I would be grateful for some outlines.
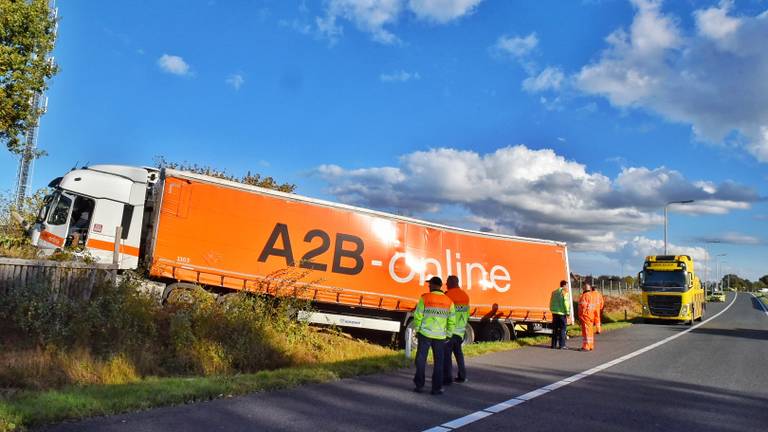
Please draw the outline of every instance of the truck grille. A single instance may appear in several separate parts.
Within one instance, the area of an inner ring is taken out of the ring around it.
[[[649,295],[648,298],[648,303],[651,314],[658,316],[678,316],[681,308],[681,296],[671,296]]]

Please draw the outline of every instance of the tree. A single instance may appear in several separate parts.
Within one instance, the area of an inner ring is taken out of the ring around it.
[[[759,278],[759,281],[763,283],[766,286],[768,286],[768,274],[766,274]]]
[[[155,165],[159,168],[168,168],[191,172],[254,186],[271,189],[283,192],[290,193],[295,191],[296,185],[288,183],[278,183],[273,177],[263,177],[259,174],[252,174],[249,170],[244,177],[238,177],[219,169],[185,162],[181,163],[167,161],[163,156],[156,157]]]
[[[47,0],[0,0],[0,139],[12,153],[21,154],[25,148],[20,138],[29,128],[36,125],[43,110],[31,103],[35,95],[44,92],[47,88],[47,81],[57,73],[58,67],[47,57],[54,47],[56,20],[52,14]]]
[[[725,288],[729,286],[739,291],[752,291],[752,283],[747,279],[741,279],[738,275],[732,274],[726,274],[721,280],[721,287]]]

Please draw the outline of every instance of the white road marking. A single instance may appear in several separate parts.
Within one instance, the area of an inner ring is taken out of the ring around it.
[[[762,300],[753,294],[751,294],[757,301],[758,303],[761,307],[764,313],[768,316],[768,309],[765,308],[767,307],[763,304]]]
[[[623,362],[665,344],[686,334],[715,319],[725,312],[734,304],[739,294],[735,294],[733,300],[720,312],[698,324],[662,340],[615,359],[548,385],[489,407],[425,430],[424,432],[449,432],[474,422],[493,415],[560,388]],[[764,312],[768,316],[768,311],[760,301]]]
[[[494,413],[483,411],[477,411],[468,415],[451,421],[440,426],[451,429],[456,429],[481,419],[490,416]]]

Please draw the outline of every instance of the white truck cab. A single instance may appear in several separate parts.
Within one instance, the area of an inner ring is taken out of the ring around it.
[[[95,165],[72,170],[65,175],[52,181],[48,186],[55,190],[45,198],[44,203],[32,228],[31,242],[45,253],[51,253],[57,249],[72,246],[81,246],[99,262],[112,264],[116,241],[119,247],[119,269],[132,269],[138,266],[139,252],[147,191],[157,180],[159,173],[157,169],[114,165]],[[117,227],[121,228],[120,238],[116,238]]]

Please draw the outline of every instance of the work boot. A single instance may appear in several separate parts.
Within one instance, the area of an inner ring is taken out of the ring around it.
[[[431,391],[431,395],[442,395],[444,393],[442,389],[437,389],[439,390],[433,390]]]

